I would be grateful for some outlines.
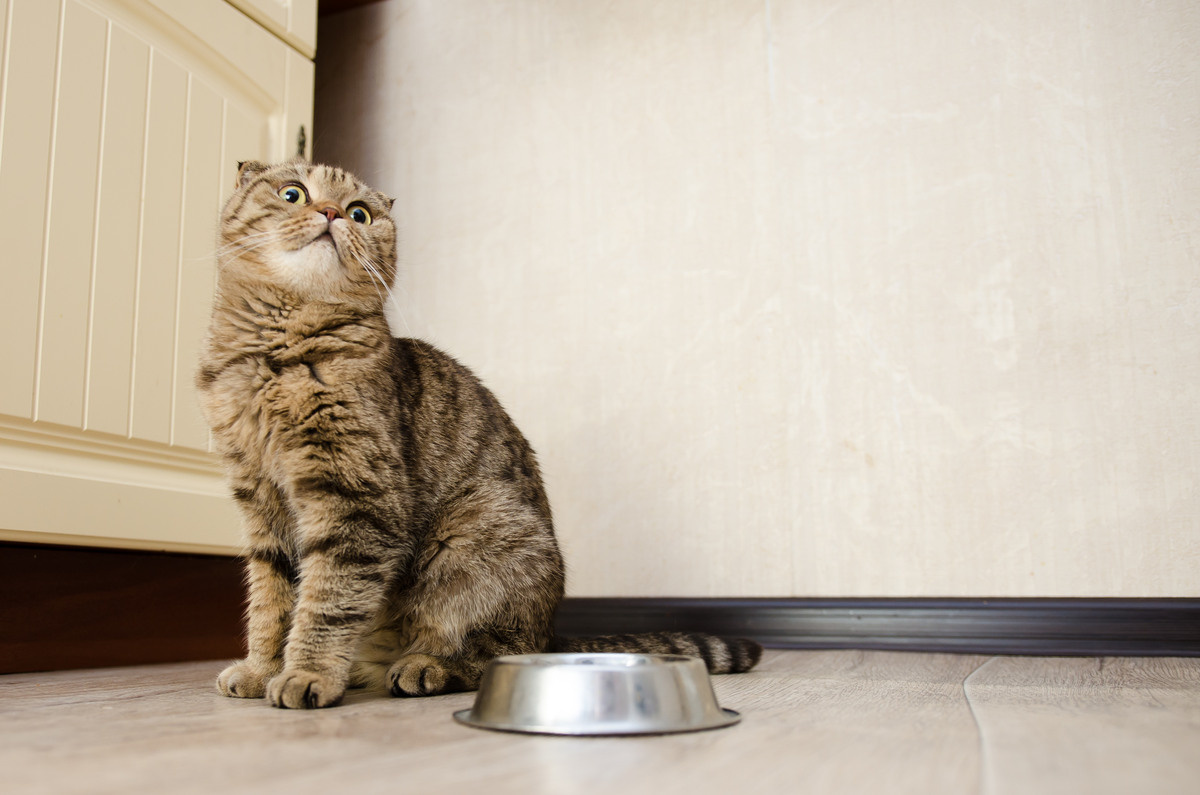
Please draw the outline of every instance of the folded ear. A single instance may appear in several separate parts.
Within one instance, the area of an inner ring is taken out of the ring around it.
[[[395,199],[391,197],[383,196],[387,203],[387,208],[389,213],[394,205]]]
[[[241,188],[248,184],[255,176],[269,169],[270,165],[257,161],[238,161],[238,173],[235,188]]]

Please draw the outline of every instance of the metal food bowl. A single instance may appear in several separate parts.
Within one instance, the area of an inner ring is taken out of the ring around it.
[[[470,726],[503,731],[566,735],[636,735],[698,731],[728,726],[740,720],[738,713],[719,707],[703,661],[682,655],[608,654],[539,654],[504,656],[493,660],[484,674],[472,708],[454,713],[455,720]]]

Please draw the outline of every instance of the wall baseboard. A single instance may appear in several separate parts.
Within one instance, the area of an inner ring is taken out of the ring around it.
[[[557,612],[557,631],[570,636],[677,629],[754,638],[770,648],[803,649],[851,648],[964,653],[1058,655],[1200,656],[1200,599],[839,599],[567,598]],[[0,673],[9,673],[230,658],[243,655],[242,622],[244,592],[242,563],[233,557],[0,542]]]
[[[242,657],[243,574],[241,562],[231,557],[110,549],[0,543],[0,673],[58,670]]]
[[[750,637],[773,649],[833,649],[846,648],[960,653],[1056,655],[1200,656],[1200,599],[1054,598],[868,599],[760,599],[569,598],[558,611],[557,628],[561,634],[584,635],[676,629],[705,631],[720,635]]]

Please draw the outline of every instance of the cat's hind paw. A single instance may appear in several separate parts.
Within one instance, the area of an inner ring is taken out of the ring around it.
[[[216,683],[217,689],[222,695],[239,698],[261,698],[265,696],[267,677],[243,660],[229,666],[219,674]]]
[[[291,709],[311,709],[335,706],[341,701],[345,693],[346,683],[327,675],[301,669],[286,669],[267,684],[267,696],[273,706]]]
[[[443,660],[429,655],[421,654],[409,654],[399,659],[391,668],[387,676],[387,681],[392,695],[399,697],[427,696],[440,694],[463,688],[454,686],[454,679]]]

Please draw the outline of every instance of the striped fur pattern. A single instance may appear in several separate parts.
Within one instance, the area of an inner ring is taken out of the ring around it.
[[[383,313],[384,297],[395,275],[395,228],[389,213],[392,201],[340,169],[294,161],[274,166],[253,162],[240,164],[237,184],[221,215],[218,283],[210,329],[195,382],[242,517],[246,542],[248,656],[221,672],[216,686],[226,696],[267,699],[277,707],[308,708],[336,705],[349,685],[382,685],[400,697],[475,689],[486,664],[497,655],[549,650],[684,650],[706,658],[714,671],[746,670],[758,655],[747,643],[674,635],[563,641],[552,638],[553,613],[564,593],[564,570],[536,457],[495,397],[462,365],[424,342],[392,338]]]

